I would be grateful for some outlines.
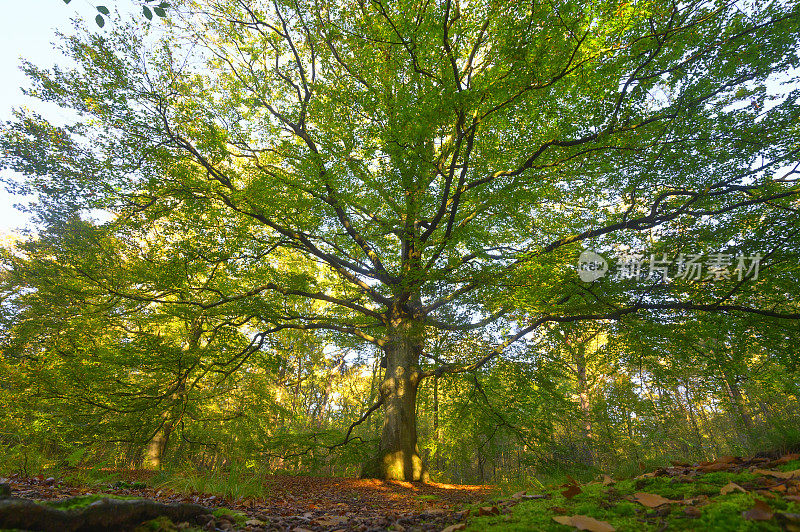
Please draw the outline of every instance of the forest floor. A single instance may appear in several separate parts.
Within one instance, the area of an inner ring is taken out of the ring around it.
[[[40,501],[55,501],[82,496],[87,503],[106,497],[144,498],[170,504],[179,503],[198,504],[216,510],[189,523],[194,529],[257,532],[263,530],[297,531],[361,531],[408,530],[439,531],[464,519],[469,505],[486,500],[494,493],[494,487],[488,486],[454,485],[435,483],[422,484],[405,482],[297,476],[278,476],[269,478],[263,490],[270,495],[264,498],[241,498],[233,500],[205,494],[188,494],[147,485],[150,475],[146,472],[121,472],[122,480],[100,487],[76,486],[53,478],[12,476],[2,481],[8,484],[14,497]],[[173,527],[163,524],[145,530],[184,530],[187,525]]]
[[[178,530],[319,532],[324,531],[489,531],[587,530],[592,532],[690,530],[715,531],[742,531],[765,530],[800,532],[800,454],[775,455],[749,458],[722,456],[711,462],[692,464],[678,462],[628,479],[614,479],[605,474],[585,484],[568,477],[563,484],[504,495],[495,487],[293,476],[270,477],[264,486],[264,498],[245,497],[233,500],[197,493],[182,493],[154,485],[146,472],[128,472],[121,475],[122,480],[99,487],[74,486],[54,478],[13,476],[0,481],[9,485],[13,496],[22,500],[51,501],[79,497],[82,505],[107,498],[144,498],[166,503],[190,503],[209,508],[188,521],[156,520],[134,529],[138,532],[174,532]]]

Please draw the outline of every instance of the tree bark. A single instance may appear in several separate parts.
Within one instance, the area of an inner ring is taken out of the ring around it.
[[[417,393],[421,378],[419,360],[423,345],[420,325],[410,322],[397,324],[390,333],[388,340],[383,347],[387,365],[384,379],[379,389],[383,400],[384,418],[380,444],[376,459],[365,465],[362,471],[362,477],[375,477],[389,480],[424,481],[428,479],[427,469],[419,453],[417,442],[417,427],[416,404]]]
[[[147,445],[145,449],[143,464],[143,468],[156,470],[161,468],[168,444],[171,436],[182,416],[183,404],[185,400],[185,388],[182,382],[180,390],[172,395],[173,405],[168,411],[161,413],[162,420],[161,424]]]

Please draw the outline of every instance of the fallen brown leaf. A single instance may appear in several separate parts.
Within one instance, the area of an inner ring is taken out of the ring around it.
[[[489,506],[485,507],[480,507],[477,514],[479,516],[494,515],[498,515],[500,512],[498,507],[496,506],[487,507]]]
[[[659,495],[642,492],[638,492],[633,495],[634,500],[647,507],[651,508],[655,508],[664,504],[674,503],[679,501],[673,501],[665,498]]]
[[[565,498],[570,499],[582,492],[581,488],[576,484],[570,484],[567,489],[561,492],[561,493]]]
[[[600,521],[588,516],[580,515],[575,515],[573,516],[552,516],[553,520],[563,525],[576,527],[580,530],[586,530],[590,532],[615,532],[616,529],[609,523],[604,521]]]
[[[465,529],[466,527],[465,523],[456,523],[458,524],[451,525],[443,529],[441,532],[455,532],[460,531]]]
[[[725,495],[730,493],[734,491],[739,491],[743,493],[747,493],[747,490],[746,490],[737,484],[730,481],[729,483],[722,487],[720,491],[720,495]]]
[[[747,520],[760,521],[766,521],[772,519],[774,515],[769,505],[764,501],[757,499],[753,508],[742,513],[743,518]]]
[[[718,462],[714,463],[699,467],[700,470],[704,472],[716,472],[726,470],[730,468],[730,464],[726,462]]]
[[[759,469],[756,469],[752,472],[759,474],[766,475],[774,477],[783,479],[800,478],[800,469],[791,471],[779,471]]]
[[[613,480],[613,478],[606,474],[607,475],[603,475],[603,479],[602,484],[605,486],[612,484],[616,481]]]

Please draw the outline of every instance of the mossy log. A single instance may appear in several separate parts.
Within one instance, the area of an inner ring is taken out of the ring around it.
[[[212,513],[210,509],[195,504],[166,504],[146,499],[136,499],[128,500],[105,498],[93,502],[81,508],[62,510],[43,503],[21,498],[0,498],[0,528],[16,528],[25,530],[49,532],[84,532],[116,530],[124,530],[163,515],[177,522],[191,520],[200,515]],[[69,500],[59,502],[64,506],[69,506]]]

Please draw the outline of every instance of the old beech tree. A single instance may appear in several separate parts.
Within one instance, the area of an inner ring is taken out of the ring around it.
[[[5,164],[28,177],[19,185],[39,192],[39,220],[53,224],[96,208],[107,212],[107,230],[145,235],[157,224],[165,233],[174,214],[206,221],[210,230],[191,237],[206,245],[227,232],[263,251],[228,267],[236,274],[202,277],[175,297],[169,286],[133,285],[117,296],[238,312],[250,319],[242,331],[323,330],[374,344],[384,354],[386,367],[378,403],[365,406],[365,416],[382,407],[384,419],[379,451],[363,474],[417,481],[427,474],[417,449],[416,394],[422,380],[433,375],[477,370],[550,322],[614,319],[638,312],[751,312],[779,318],[798,318],[792,298],[733,276],[721,283],[579,281],[574,266],[582,249],[610,250],[621,244],[673,255],[701,250],[762,253],[762,273],[781,253],[760,231],[796,213],[799,116],[794,80],[798,63],[799,11],[795,2],[664,1],[374,0],[174,1],[167,22],[152,28],[112,24],[103,33],[64,38],[64,51],[76,62],[73,69],[26,66],[36,96],[74,110],[75,123],[55,126],[33,112],[21,111],[1,132]],[[496,347],[446,360],[437,357],[425,342],[436,331],[481,331]],[[284,267],[289,256],[306,265],[303,275]]]

